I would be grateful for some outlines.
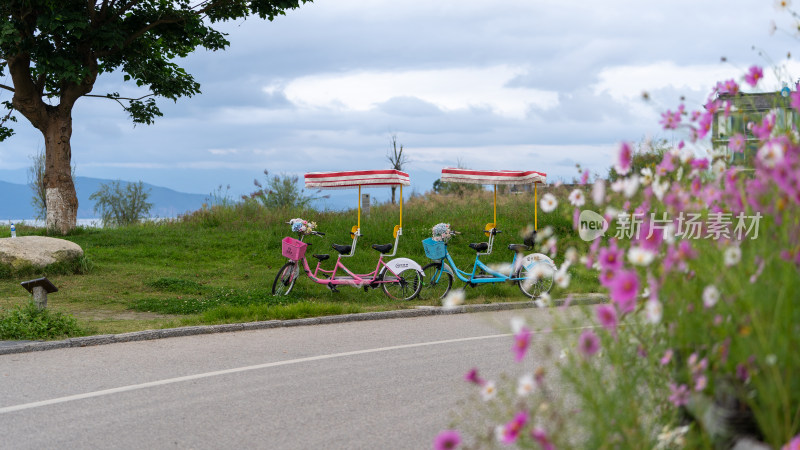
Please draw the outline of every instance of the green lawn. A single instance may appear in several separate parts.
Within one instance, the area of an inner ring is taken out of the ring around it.
[[[0,272],[0,310],[27,303],[31,297],[18,283],[45,274],[60,290],[48,297],[48,307],[74,316],[93,333],[113,333],[188,325],[225,323],[407,308],[422,305],[438,305],[437,300],[421,298],[408,302],[392,301],[379,290],[365,292],[361,289],[343,287],[338,294],[301,276],[290,296],[272,297],[271,288],[275,275],[284,262],[280,248],[282,238],[291,234],[286,221],[296,216],[315,221],[326,236],[306,238],[312,245],[308,252],[334,254],[331,243],[350,244],[349,230],[357,221],[356,212],[270,211],[251,203],[240,203],[233,207],[205,209],[171,222],[152,223],[113,229],[80,228],[64,238],[81,245],[86,257],[76,272],[64,267],[18,273]],[[492,203],[490,193],[469,199],[454,197],[430,196],[408,199],[404,206],[404,225],[397,256],[409,257],[424,266],[427,261],[420,241],[430,236],[430,228],[438,222],[447,222],[464,234],[451,241],[451,252],[462,269],[470,268],[475,253],[466,245],[486,240],[481,231],[485,223],[492,221]],[[398,223],[399,207],[395,205],[372,205],[370,217],[362,217],[362,234],[355,256],[347,260],[348,267],[363,274],[375,269],[378,253],[369,246],[393,242],[392,229]],[[498,228],[504,231],[496,240],[494,254],[484,259],[487,264],[510,262],[512,255],[506,248],[509,243],[521,243],[520,231],[533,222],[533,199],[531,195],[500,195],[498,199]],[[467,303],[526,300],[517,286],[500,283],[467,289]],[[560,236],[559,254],[571,244],[581,249],[586,245],[571,232],[570,225],[561,219],[552,224],[540,210],[539,227],[551,225]],[[571,267],[572,283],[568,292],[597,292],[596,275],[581,267]],[[19,226],[17,235],[44,234],[44,230]],[[568,293],[554,286],[552,293],[557,298]],[[333,258],[324,263],[326,268],[333,265]],[[554,213],[548,217],[564,217]]]

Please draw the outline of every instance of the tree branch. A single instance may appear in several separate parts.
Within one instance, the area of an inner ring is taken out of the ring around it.
[[[0,88],[8,90],[12,92],[15,92],[15,89],[13,87],[1,84],[0,83]]]

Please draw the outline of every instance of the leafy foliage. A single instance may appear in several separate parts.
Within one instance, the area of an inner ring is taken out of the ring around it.
[[[267,182],[266,186],[262,185],[258,180],[254,180],[254,185],[259,189],[250,194],[250,198],[258,199],[262,204],[268,208],[297,208],[301,209],[309,207],[311,202],[321,197],[316,196],[322,191],[316,191],[315,195],[307,195],[303,189],[299,187],[299,177],[295,175],[286,175],[286,174],[270,176],[268,170],[264,170]]]
[[[145,192],[143,182],[123,184],[119,181],[114,181],[108,184],[101,184],[100,189],[91,195],[89,199],[95,201],[94,212],[100,212],[104,226],[118,226],[136,223],[148,216],[153,204],[148,202],[149,190]]]
[[[51,339],[81,336],[89,334],[87,330],[81,327],[75,318],[59,312],[53,312],[48,309],[40,309],[31,301],[26,305],[16,307],[0,314],[0,339],[16,340],[31,339]]]

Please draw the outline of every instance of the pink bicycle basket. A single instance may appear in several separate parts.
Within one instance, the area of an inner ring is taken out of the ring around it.
[[[282,241],[282,252],[283,256],[295,261],[299,260],[303,258],[306,252],[307,244],[299,240],[286,236]]]

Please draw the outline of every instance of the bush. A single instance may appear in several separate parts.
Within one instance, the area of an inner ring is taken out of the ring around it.
[[[92,194],[89,198],[95,202],[94,209],[95,213],[100,212],[104,226],[122,226],[137,223],[148,216],[153,204],[148,202],[149,192],[144,190],[143,182],[133,183],[123,183],[118,180],[105,184],[101,184],[99,190]]]
[[[91,333],[80,326],[75,318],[59,312],[53,312],[48,309],[40,309],[31,301],[28,305],[20,306],[0,314],[0,339],[15,340],[34,340],[67,338],[87,335]]]

